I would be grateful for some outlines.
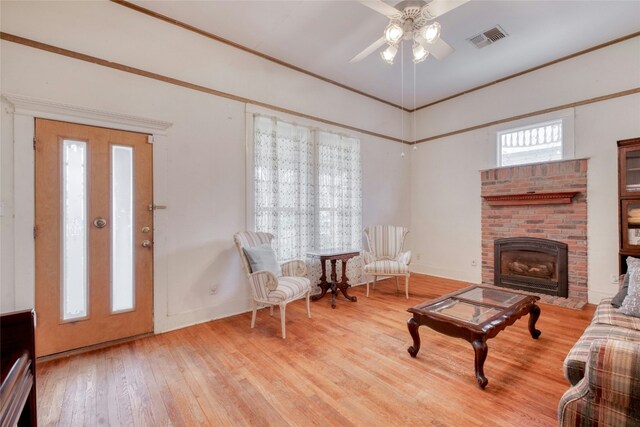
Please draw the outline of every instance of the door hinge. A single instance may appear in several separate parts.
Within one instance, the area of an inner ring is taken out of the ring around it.
[[[37,230],[38,232],[37,226],[34,226],[33,229],[33,238],[36,239],[37,235]]]
[[[156,141],[154,141],[154,136],[152,135],[148,135],[147,143],[152,144]]]
[[[33,150],[36,150],[36,146],[37,140],[35,136],[33,139]]]

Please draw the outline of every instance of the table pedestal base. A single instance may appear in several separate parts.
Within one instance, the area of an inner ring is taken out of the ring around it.
[[[348,279],[346,275],[346,269],[348,260],[359,254],[356,252],[351,253],[329,255],[320,255],[322,274],[318,285],[321,289],[321,293],[317,295],[312,296],[311,300],[316,301],[324,297],[329,290],[331,293],[331,304],[332,308],[336,309],[336,297],[339,291],[348,300],[352,302],[357,302],[357,297],[348,295],[348,290],[352,286],[348,284]],[[342,263],[342,274],[341,281],[338,282],[336,264],[339,259]],[[327,282],[326,265],[325,261],[331,261],[331,281]]]

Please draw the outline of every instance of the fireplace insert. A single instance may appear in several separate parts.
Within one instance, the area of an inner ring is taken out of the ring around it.
[[[567,245],[561,242],[545,239],[525,237],[502,238],[494,241],[494,284],[505,288],[517,289],[563,297],[568,297],[568,264]]]

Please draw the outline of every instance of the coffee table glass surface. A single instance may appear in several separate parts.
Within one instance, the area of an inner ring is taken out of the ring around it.
[[[468,303],[455,298],[449,298],[424,308],[427,310],[474,324],[480,324],[500,313],[500,310],[490,307]]]
[[[511,306],[513,304],[521,301],[526,298],[526,295],[519,294],[511,292],[488,288],[476,287],[467,291],[457,295],[457,299],[467,300],[484,304],[505,307]]]

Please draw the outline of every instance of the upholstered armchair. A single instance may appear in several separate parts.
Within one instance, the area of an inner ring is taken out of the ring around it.
[[[364,268],[364,272],[367,277],[367,282],[366,295],[369,296],[369,276],[373,276],[373,287],[375,288],[376,281],[378,276],[395,276],[396,282],[396,287],[399,291],[398,277],[403,276],[405,279],[405,293],[407,300],[409,297],[409,266],[411,259],[411,251],[402,252],[405,237],[408,232],[407,228],[399,226],[384,225],[366,227],[364,231],[369,249],[369,251],[364,251],[363,256],[365,264]]]
[[[558,410],[559,426],[564,427],[618,426],[623,427],[640,426],[640,345],[634,342],[618,340],[594,340],[590,347],[584,376],[577,384],[566,391],[560,401]]]
[[[302,260],[292,260],[281,264],[275,268],[280,271],[273,272],[266,270],[252,271],[250,262],[244,249],[261,246],[270,248],[273,235],[269,233],[247,231],[234,234],[234,241],[240,256],[245,271],[251,285],[253,295],[251,328],[255,327],[258,305],[270,305],[270,314],[273,315],[273,306],[278,304],[280,311],[282,338],[286,338],[285,319],[286,304],[299,299],[306,298],[307,315],[310,319],[310,302],[311,288],[309,279],[305,278],[306,270],[306,263]]]

